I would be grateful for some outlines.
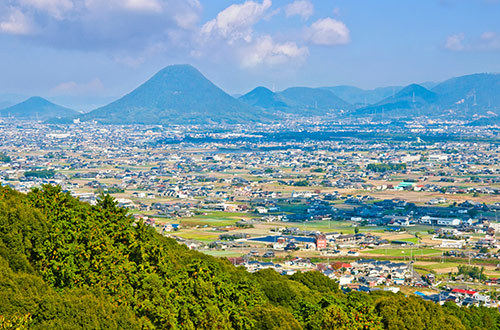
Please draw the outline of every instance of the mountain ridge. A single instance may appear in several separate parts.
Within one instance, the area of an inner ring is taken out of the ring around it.
[[[239,97],[238,99],[252,106],[260,107],[266,109],[278,110],[282,110],[288,108],[286,101],[281,98],[275,93],[266,87],[258,86],[249,92]]]
[[[363,89],[355,86],[345,85],[338,85],[340,86],[325,87],[321,87],[322,89],[326,89],[332,92],[342,99],[351,104],[356,105],[362,105],[366,106],[372,104],[374,104],[386,98],[395,94],[403,88],[402,86],[391,86],[379,87],[372,89]]]
[[[57,117],[65,117],[74,116],[79,113],[74,110],[56,104],[38,96],[33,96],[19,103],[0,110],[0,117],[13,117],[18,119],[31,120],[45,120]]]
[[[228,94],[209,80],[200,72],[190,65],[180,64],[165,67],[129,93],[105,105],[84,114],[80,114],[74,111],[35,97],[0,111],[2,117],[12,116],[32,120],[41,120],[58,117],[50,122],[67,123],[78,117],[83,121],[95,121],[106,124],[189,124],[224,123],[233,124],[278,121],[291,115],[304,117],[331,115],[340,117],[347,116],[373,118],[379,115],[386,117],[404,117],[427,116],[431,118],[451,118],[469,121],[500,114],[500,73],[478,73],[451,78],[442,82],[429,82],[404,86],[391,86],[365,90],[352,86],[345,85],[315,88],[309,87],[292,87],[276,92],[261,86],[254,88],[249,92],[236,98]],[[8,104],[9,98],[5,97],[3,103]]]
[[[241,123],[251,121],[268,120],[273,116],[253,108],[239,101],[228,94],[211,82],[196,69],[189,65],[174,65],[165,67],[148,80],[126,95],[111,103],[80,116],[83,121],[94,120],[102,123],[113,124],[155,124],[186,123],[197,124],[211,122]]]

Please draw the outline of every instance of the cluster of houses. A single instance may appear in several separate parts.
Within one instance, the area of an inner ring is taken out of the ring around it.
[[[421,293],[418,288],[429,286],[422,277],[412,270],[412,264],[381,260],[363,259],[352,262],[335,262],[329,265],[321,264],[314,264],[308,259],[297,257],[282,263],[274,263],[270,261],[259,261],[248,258],[256,255],[251,253],[245,258],[230,258],[234,265],[244,266],[250,273],[266,269],[272,269],[283,275],[291,275],[296,272],[317,270],[321,272],[326,276],[338,282],[340,287],[347,292],[351,290],[369,292],[380,290],[385,290],[397,293],[402,285],[411,286],[417,289],[413,293],[423,299],[442,305],[446,302],[453,302],[460,306],[485,306],[489,307],[496,306],[497,302],[493,301],[488,293],[460,288],[443,288],[437,293]],[[497,279],[487,280],[487,285],[497,284]]]
[[[488,293],[483,293],[478,291],[459,288],[448,288],[448,290],[443,290],[438,293],[432,294],[425,294],[419,291],[416,291],[415,294],[421,297],[425,300],[430,301],[442,305],[447,302],[451,302],[455,303],[460,306],[468,307],[473,306],[481,306],[492,307],[498,305],[493,301]]]

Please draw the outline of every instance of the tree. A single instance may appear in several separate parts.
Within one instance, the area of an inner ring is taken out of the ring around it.
[[[0,152],[0,162],[6,163],[10,163],[11,162],[11,158],[3,152]]]
[[[270,269],[252,273],[235,267],[225,259],[219,259],[191,250],[169,238],[159,235],[153,228],[135,220],[109,195],[100,195],[96,206],[80,202],[68,193],[63,193],[60,187],[46,185],[25,195],[18,193],[7,187],[0,187],[0,324],[4,327],[39,329],[80,329],[84,328],[137,329],[278,329],[382,329],[472,329],[476,327],[490,329],[499,324],[499,313],[493,309],[471,309],[444,307],[417,298],[374,291],[370,295],[354,292],[343,294],[335,282],[317,271],[302,273],[287,276]],[[464,272],[484,276],[484,269],[459,269]]]

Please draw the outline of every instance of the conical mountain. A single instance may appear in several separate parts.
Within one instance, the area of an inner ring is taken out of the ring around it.
[[[420,106],[421,105],[431,104],[437,100],[437,94],[431,91],[420,85],[416,84],[412,84],[407,86],[391,97],[389,97],[378,103],[381,104],[385,104],[407,102],[412,106],[416,104]]]
[[[249,105],[266,109],[275,110],[283,110],[289,107],[278,95],[267,88],[263,87],[257,87],[251,91],[243,96],[239,97],[239,100]]]
[[[398,100],[405,99],[413,99],[414,97],[420,99],[424,102],[433,102],[436,98],[436,93],[433,92],[422,86],[418,84],[410,84],[395,94],[393,97],[389,97],[388,100],[394,99]]]
[[[75,111],[55,104],[41,97],[32,97],[22,102],[4,109],[0,111],[1,117],[9,117],[26,120],[46,120],[50,118],[60,117],[58,118],[74,116],[79,113]]]
[[[185,124],[189,123],[200,124],[213,122],[240,123],[251,121],[262,121],[270,118],[271,116],[259,109],[254,108],[230,96],[203,76],[198,70],[189,65],[173,65],[165,68],[157,73],[153,77],[133,91],[116,101],[82,116],[81,120],[95,120],[102,123],[113,124]]]

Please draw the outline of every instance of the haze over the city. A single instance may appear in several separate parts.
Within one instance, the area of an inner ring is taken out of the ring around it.
[[[207,1],[129,0],[125,1],[33,0],[13,1],[0,2],[0,68],[3,78],[0,83],[0,94],[13,93],[25,96],[41,95],[66,106],[90,110],[130,91],[166,65],[188,63],[197,67],[216,84],[231,94],[243,94],[260,85],[277,90],[293,86],[320,86],[353,85],[364,88],[441,81],[456,76],[481,72],[499,72],[500,38],[500,2],[492,0],[463,1],[445,0],[428,0],[415,2],[387,1],[312,1],[305,0],[273,1]]]

